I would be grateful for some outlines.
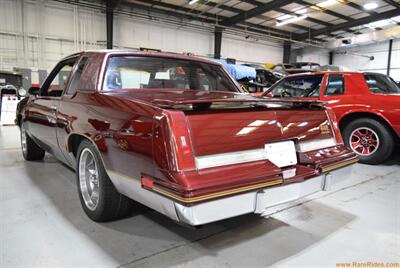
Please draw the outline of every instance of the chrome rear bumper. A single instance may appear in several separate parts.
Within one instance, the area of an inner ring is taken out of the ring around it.
[[[347,167],[327,173],[321,175],[301,182],[268,188],[211,201],[189,206],[185,206],[179,203],[174,202],[175,209],[178,220],[190,225],[200,225],[225,219],[245,214],[252,213],[267,215],[275,212],[281,209],[283,204],[287,205],[300,200],[309,195],[323,190],[327,191],[348,177],[352,169],[352,165]]]

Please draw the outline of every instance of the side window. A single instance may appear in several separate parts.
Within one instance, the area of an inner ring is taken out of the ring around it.
[[[325,91],[325,95],[328,96],[339,95],[343,95],[344,93],[345,86],[344,83],[344,79],[343,75],[339,74],[330,74],[328,80],[327,85]]]
[[[88,59],[88,57],[87,56],[83,56],[80,60],[76,70],[74,73],[68,88],[66,92],[65,91],[65,95],[69,95],[70,96],[74,95],[77,90],[78,85],[79,85],[80,78],[84,69],[85,66]]]
[[[69,59],[65,61],[58,64],[47,79],[43,85],[41,89],[41,96],[61,97],[62,94],[66,86],[67,81],[72,70],[72,68],[76,60],[76,58],[72,59]]]
[[[370,92],[374,93],[393,94],[398,94],[400,93],[400,89],[394,81],[389,77],[385,75],[379,74],[365,74],[365,79],[370,91]]]

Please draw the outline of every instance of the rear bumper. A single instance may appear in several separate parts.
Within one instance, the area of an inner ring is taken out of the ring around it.
[[[328,191],[347,178],[351,173],[352,165],[320,175],[301,182],[288,184],[245,193],[189,206],[186,206],[178,202],[174,202],[176,217],[179,221],[191,225],[201,225],[249,213],[253,213],[266,215],[281,209],[283,204],[289,204],[292,202],[298,201],[309,195],[323,190]]]

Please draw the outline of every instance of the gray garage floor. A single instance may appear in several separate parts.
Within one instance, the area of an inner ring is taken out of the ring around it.
[[[0,127],[0,267],[36,266],[115,267],[165,267],[169,266],[198,267],[264,267],[268,266],[295,267],[305,266],[334,267],[336,263],[357,261],[400,262],[400,159],[397,155],[385,165],[371,166],[357,164],[346,182],[331,192],[324,192],[309,197],[304,203],[279,212],[267,218],[251,215],[244,216],[208,225],[198,230],[180,226],[156,212],[144,209],[127,219],[101,224],[90,221],[81,210],[77,195],[74,173],[49,155],[43,162],[25,162],[20,154],[19,133],[17,127]]]

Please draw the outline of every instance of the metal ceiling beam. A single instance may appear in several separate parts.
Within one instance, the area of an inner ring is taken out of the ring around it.
[[[224,5],[218,5],[217,3],[208,1],[210,2],[203,3],[206,5],[212,7],[217,7],[220,9],[228,11],[235,13],[239,13],[243,11],[242,9],[237,8]],[[307,27],[293,23],[291,23],[288,26],[301,30],[305,31],[309,31],[309,27]],[[268,17],[264,15],[259,15],[254,18],[256,18],[261,19],[267,21],[276,21],[276,19],[274,18]],[[291,13],[293,12],[288,12],[288,14]],[[246,22],[245,22],[246,24],[248,23]]]
[[[397,2],[393,0],[382,0],[388,4],[393,6],[397,8],[400,8],[400,3]]]
[[[361,12],[369,14],[374,14],[378,13],[372,10],[366,10],[361,6],[353,2],[347,1],[342,4],[346,4],[346,5],[351,7]]]
[[[186,12],[192,11],[192,9],[181,7],[163,2],[159,2],[151,0],[135,0],[138,2],[148,3],[147,4],[151,3],[153,5],[149,6],[142,5],[132,2],[123,2],[120,4],[125,6],[140,9],[148,13],[154,12],[159,14],[173,16],[177,18],[190,20],[212,24],[217,26],[218,21],[215,14],[207,13],[203,13],[202,17],[190,14]],[[246,27],[237,25],[233,26],[233,28],[239,29],[242,31],[247,31],[257,33],[262,33],[269,36],[279,38],[284,38],[288,39],[291,37],[291,33],[286,31],[274,29],[269,27],[259,25],[250,23],[246,23]],[[160,9],[156,8],[157,4],[161,4],[163,8],[164,7],[181,11],[186,13],[180,13],[171,10]],[[217,18],[226,19],[229,17],[219,16]],[[221,27],[222,29],[225,27]]]
[[[324,13],[338,18],[343,19],[347,21],[351,21],[354,20],[354,19],[348,16],[346,16],[342,14],[332,11],[328,9],[322,8],[320,8],[322,13]],[[308,7],[314,6],[316,6],[303,0],[299,0],[295,2],[298,4],[304,5]]]
[[[328,34],[335,31],[343,30],[354,27],[370,23],[376,21],[393,17],[398,16],[400,15],[400,9],[394,9],[396,10],[392,10],[385,12],[379,13],[358,19],[354,19],[351,21],[334,25],[317,30],[313,30],[308,34],[302,34],[295,37],[295,39],[300,40],[304,40],[310,37],[312,38],[316,36],[324,34]]]
[[[244,11],[236,15],[221,21],[221,25],[229,27],[244,21],[251,18],[262,14],[269,11],[273,10],[277,8],[282,7],[291,3],[296,2],[295,0],[281,0],[279,1],[272,1],[256,7],[247,11]]]
[[[205,12],[201,13],[201,11],[195,10],[188,8],[171,4],[165,2],[161,2],[153,0],[135,0],[135,1],[148,4],[151,4],[151,7],[147,6],[141,6],[151,10],[156,8],[157,6],[167,8],[178,11],[187,13],[186,14],[180,13],[174,11],[170,11],[162,10],[171,13],[170,15],[179,16],[179,15],[184,16],[190,16],[186,18],[198,21],[203,21],[205,20],[200,18],[195,15],[200,15],[208,18],[214,20],[214,24],[217,24],[228,27],[230,27],[222,24],[222,21],[229,19],[229,17],[223,16]],[[258,28],[258,29],[286,37],[286,38],[290,38],[291,34],[290,32],[285,31],[269,27],[251,23],[246,22],[246,26],[253,28]],[[134,4],[133,2],[128,2],[124,2],[127,6]]]

